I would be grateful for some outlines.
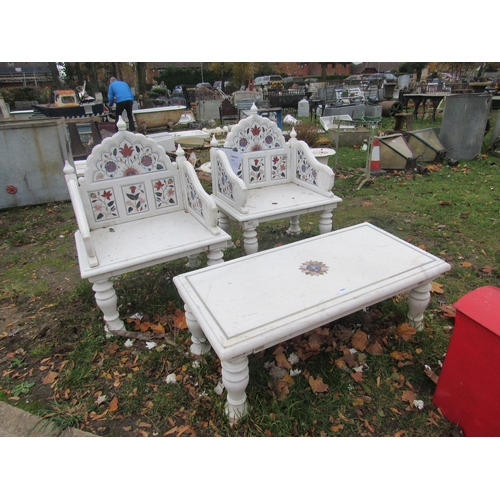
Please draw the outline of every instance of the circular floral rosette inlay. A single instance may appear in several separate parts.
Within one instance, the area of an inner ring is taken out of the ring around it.
[[[315,276],[322,275],[327,273],[329,268],[324,263],[317,261],[308,261],[302,264],[301,264],[299,269],[303,272],[308,275]]]

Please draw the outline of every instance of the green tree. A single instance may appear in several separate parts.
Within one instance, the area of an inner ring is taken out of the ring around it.
[[[399,66],[399,73],[416,73],[417,77],[417,81],[421,79],[421,76],[423,69],[429,64],[426,62],[406,62]]]

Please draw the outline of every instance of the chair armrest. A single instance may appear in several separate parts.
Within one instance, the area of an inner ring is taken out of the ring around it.
[[[192,165],[192,164],[185,160],[178,162],[178,167],[181,173],[183,194],[186,208],[190,213],[214,234],[220,234],[221,230],[218,226],[217,207],[212,196],[206,193],[200,182]]]
[[[213,147],[210,152],[211,158],[212,187],[214,196],[218,199],[236,209],[242,213],[247,213],[248,209],[246,208],[248,193],[244,182],[235,174],[225,153],[218,149]]]
[[[332,191],[335,177],[333,170],[316,159],[308,145],[303,141],[297,141],[292,145],[291,158],[292,156],[294,174],[293,178],[293,182],[330,197],[334,196]]]
[[[80,194],[78,186],[78,180],[74,168],[66,161],[64,170],[66,182],[78,226],[85,248],[90,267],[97,267],[99,264],[96,254],[91,235],[90,226],[89,226],[85,210]]]

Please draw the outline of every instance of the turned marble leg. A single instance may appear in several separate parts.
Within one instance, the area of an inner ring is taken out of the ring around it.
[[[200,263],[199,261],[198,254],[193,254],[188,256],[189,261],[186,267],[193,268],[193,269],[199,267]]]
[[[207,252],[208,257],[207,266],[209,266],[222,263],[224,255],[219,245],[213,245],[215,246],[210,246],[208,249],[208,254]],[[221,245],[225,247],[225,243]]]
[[[220,211],[218,213],[218,224],[221,229],[228,234],[231,235],[231,220],[228,215]],[[234,245],[231,240],[226,243],[226,248],[230,248],[235,246]]]
[[[93,288],[95,295],[96,302],[103,313],[103,317],[106,323],[106,330],[110,332],[125,329],[124,324],[119,318],[119,314],[117,308],[117,296],[115,290],[114,290],[112,281],[108,279],[108,280],[97,281],[93,282]]]
[[[247,397],[245,391],[249,381],[249,377],[248,360],[247,356],[241,356],[228,361],[222,361],[222,380],[227,392],[226,414],[228,415],[231,426],[247,414],[248,408]]]
[[[191,333],[191,337],[192,343],[190,350],[193,354],[200,355],[204,354],[210,351],[211,347],[202,330],[196,319],[186,304],[184,308],[186,315],[186,322]]]
[[[243,231],[244,245],[245,251],[247,255],[253,254],[258,252],[258,244],[257,233],[256,229],[259,225],[258,221],[250,221],[242,223]]]
[[[319,222],[319,232],[320,234],[324,234],[332,231],[332,209],[327,209],[329,210],[324,210],[320,213]]]
[[[294,216],[290,217],[290,226],[288,230],[287,231],[288,234],[298,234],[301,232],[299,224],[299,215]]]
[[[409,310],[408,317],[410,326],[416,327],[418,331],[424,328],[423,324],[424,312],[430,300],[430,291],[432,287],[430,282],[416,287],[410,291],[408,299]]]

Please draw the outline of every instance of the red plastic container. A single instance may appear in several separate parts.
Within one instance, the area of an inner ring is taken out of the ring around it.
[[[457,301],[453,306],[457,309],[454,329],[433,399],[433,403],[440,408],[446,418],[461,427],[465,436],[486,437],[500,437],[500,288],[488,286],[474,290]]]

